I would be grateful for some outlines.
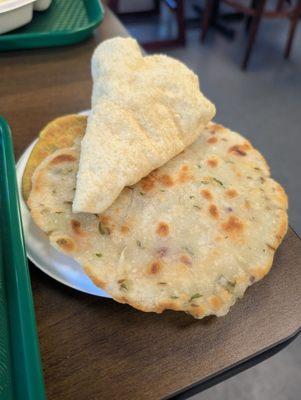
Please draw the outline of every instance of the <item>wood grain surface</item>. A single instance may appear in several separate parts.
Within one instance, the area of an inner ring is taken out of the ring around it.
[[[183,313],[167,312],[161,315],[147,314],[109,300],[80,293],[53,280],[31,265],[31,275],[40,343],[46,388],[49,400],[90,400],[95,399],[144,400],[168,397],[259,353],[292,335],[300,329],[301,321],[301,241],[291,229],[277,253],[271,273],[263,280],[249,289],[245,297],[237,303],[226,317],[218,319],[214,317],[198,321]],[[107,10],[105,20],[93,38],[77,45],[62,48],[0,53],[0,112],[8,121],[12,129],[17,159],[46,123],[57,116],[89,108],[91,91],[90,58],[95,45],[105,38],[128,34],[117,19]]]

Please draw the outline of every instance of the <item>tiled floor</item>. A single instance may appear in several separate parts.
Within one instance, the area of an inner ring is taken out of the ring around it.
[[[271,167],[272,174],[285,188],[289,196],[290,204],[290,224],[301,234],[301,107],[301,22],[295,40],[291,60],[285,61],[282,56],[287,30],[287,23],[273,22],[264,22],[260,30],[248,71],[243,73],[239,68],[246,40],[241,23],[233,25],[237,30],[237,36],[234,42],[229,41],[215,32],[210,32],[206,45],[202,46],[198,42],[199,31],[195,29],[189,31],[187,48],[166,49],[162,51],[183,61],[193,69],[199,76],[203,91],[217,106],[216,120],[245,135],[265,156]],[[247,400],[299,400],[301,396],[301,336],[279,354],[251,369],[194,397],[194,400],[232,399]],[[144,21],[140,23],[130,23],[126,26],[137,39],[153,36],[158,30],[158,24]]]

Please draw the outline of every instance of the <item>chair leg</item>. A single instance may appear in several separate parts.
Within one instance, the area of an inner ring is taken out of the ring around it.
[[[301,0],[299,0],[299,1],[291,17],[290,24],[289,32],[286,46],[284,56],[287,60],[289,58],[295,33],[297,25],[299,18],[301,15]]]
[[[185,26],[184,7],[184,0],[178,0],[177,3],[177,7],[176,11],[178,28],[178,39],[180,44],[185,45],[186,41],[186,30]]]
[[[253,16],[251,24],[250,29],[246,51],[243,59],[242,66],[241,65],[242,70],[246,70],[250,57],[251,53],[259,26],[264,8],[265,6],[266,0],[259,0],[256,7],[254,16]]]
[[[283,7],[284,1],[286,0],[277,0],[276,11],[281,11]]]
[[[246,20],[245,29],[245,30],[248,34],[252,20],[252,16],[248,16]],[[256,8],[257,0],[251,0],[251,5],[249,6],[253,9]]]
[[[214,0],[206,0],[205,6],[203,14],[202,25],[201,37],[200,38],[202,43],[204,43],[209,27],[213,12],[214,6]]]
[[[154,11],[156,15],[159,15],[160,13],[160,0],[154,0]]]

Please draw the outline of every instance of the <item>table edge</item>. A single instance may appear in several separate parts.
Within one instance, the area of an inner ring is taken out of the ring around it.
[[[194,383],[187,387],[179,390],[172,394],[162,398],[162,400],[185,400],[190,398],[190,397],[203,391],[236,375],[252,367],[278,353],[296,339],[301,332],[301,325],[297,329],[288,336],[253,354],[211,375]]]

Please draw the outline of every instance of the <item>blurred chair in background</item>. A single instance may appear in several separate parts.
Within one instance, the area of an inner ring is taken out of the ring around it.
[[[201,41],[204,42],[212,20],[218,12],[220,3],[224,3],[233,8],[247,17],[246,29],[248,33],[248,37],[246,49],[241,66],[244,71],[247,68],[251,53],[255,40],[262,17],[271,18],[287,18],[290,22],[289,32],[284,54],[287,59],[290,54],[297,24],[301,15],[301,0],[278,0],[273,9],[266,7],[267,1],[265,0],[252,0],[250,6],[246,5],[246,2],[242,0],[206,0],[202,24]]]
[[[174,38],[158,40],[147,42],[142,42],[141,45],[147,50],[157,50],[163,48],[161,47],[179,46],[179,45],[184,46],[186,42],[186,36],[184,14],[184,0],[152,0],[153,6],[151,9],[140,11],[132,11],[124,13],[124,12],[120,15],[127,16],[134,16],[159,15],[160,11],[161,3],[164,3],[170,11],[174,14],[176,18],[177,30],[177,36]],[[120,13],[120,0],[109,0],[108,4],[112,10],[116,13]]]

